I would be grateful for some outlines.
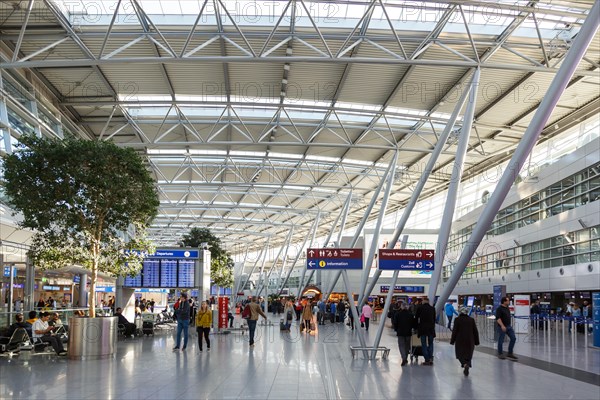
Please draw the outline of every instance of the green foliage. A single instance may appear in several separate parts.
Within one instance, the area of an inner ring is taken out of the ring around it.
[[[145,236],[145,229],[156,215],[159,203],[154,181],[145,167],[142,158],[132,149],[119,147],[111,142],[82,140],[74,138],[58,139],[23,136],[15,153],[4,156],[4,187],[10,207],[23,214],[22,227],[36,230],[30,253],[34,263],[45,270],[76,264],[92,270],[92,287],[99,271],[119,275],[133,275],[141,269],[141,261],[145,252],[153,252],[152,247]],[[119,237],[119,233],[135,227],[135,238],[127,243]],[[142,254],[126,251],[131,249],[141,250]]]
[[[202,243],[207,243],[210,245],[209,249],[211,253],[211,279],[216,286],[223,287],[233,287],[233,270],[234,264],[233,260],[230,256],[221,246],[221,240],[217,237],[207,228],[201,228],[193,227],[189,233],[184,235],[180,243],[181,247],[200,247]]]

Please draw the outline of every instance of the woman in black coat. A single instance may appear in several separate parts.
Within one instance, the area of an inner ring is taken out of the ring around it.
[[[460,362],[465,376],[469,376],[469,370],[472,366],[471,362],[475,346],[480,345],[478,330],[474,319],[468,316],[468,309],[465,307],[460,307],[460,314],[455,321],[450,342],[451,345],[455,345],[455,353],[456,357]]]

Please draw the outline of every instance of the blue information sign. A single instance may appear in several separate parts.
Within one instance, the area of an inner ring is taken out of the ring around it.
[[[596,347],[600,347],[600,292],[594,292],[592,295],[592,299],[593,321],[593,345]]]
[[[346,249],[328,248],[320,249],[316,248],[307,250],[307,269],[312,270],[331,270],[348,269],[359,270],[363,268],[363,258],[362,249]]]
[[[168,258],[173,259],[171,258],[182,259],[199,259],[199,250],[173,250],[157,249],[154,254],[148,256],[148,258]]]
[[[421,271],[430,271],[434,269],[434,250],[397,249],[379,249],[378,266],[380,270],[398,270]]]
[[[11,266],[5,266],[4,269],[4,277],[10,277]],[[17,275],[17,268],[15,267],[13,267],[13,276],[16,277]]]

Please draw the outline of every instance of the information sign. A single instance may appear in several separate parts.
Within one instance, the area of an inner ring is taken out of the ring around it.
[[[325,270],[337,270],[344,269],[361,270],[363,267],[363,253],[362,249],[348,248],[309,248],[307,251],[307,269],[312,270],[324,269]]]
[[[218,305],[219,315],[218,313],[219,319],[218,326],[220,329],[229,327],[228,326],[228,304],[229,298],[227,297],[219,297],[218,300]]]
[[[398,270],[421,271],[430,271],[434,269],[434,250],[424,249],[426,250],[408,249],[379,249],[378,262],[380,270]]]

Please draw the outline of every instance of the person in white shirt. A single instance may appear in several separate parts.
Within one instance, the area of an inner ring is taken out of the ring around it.
[[[48,326],[49,313],[45,312],[41,312],[39,318],[33,323],[32,330],[32,335],[35,340],[37,338],[43,342],[49,343],[57,354],[62,356],[67,354],[64,348],[61,340],[57,337],[52,335],[52,332],[57,328]]]

